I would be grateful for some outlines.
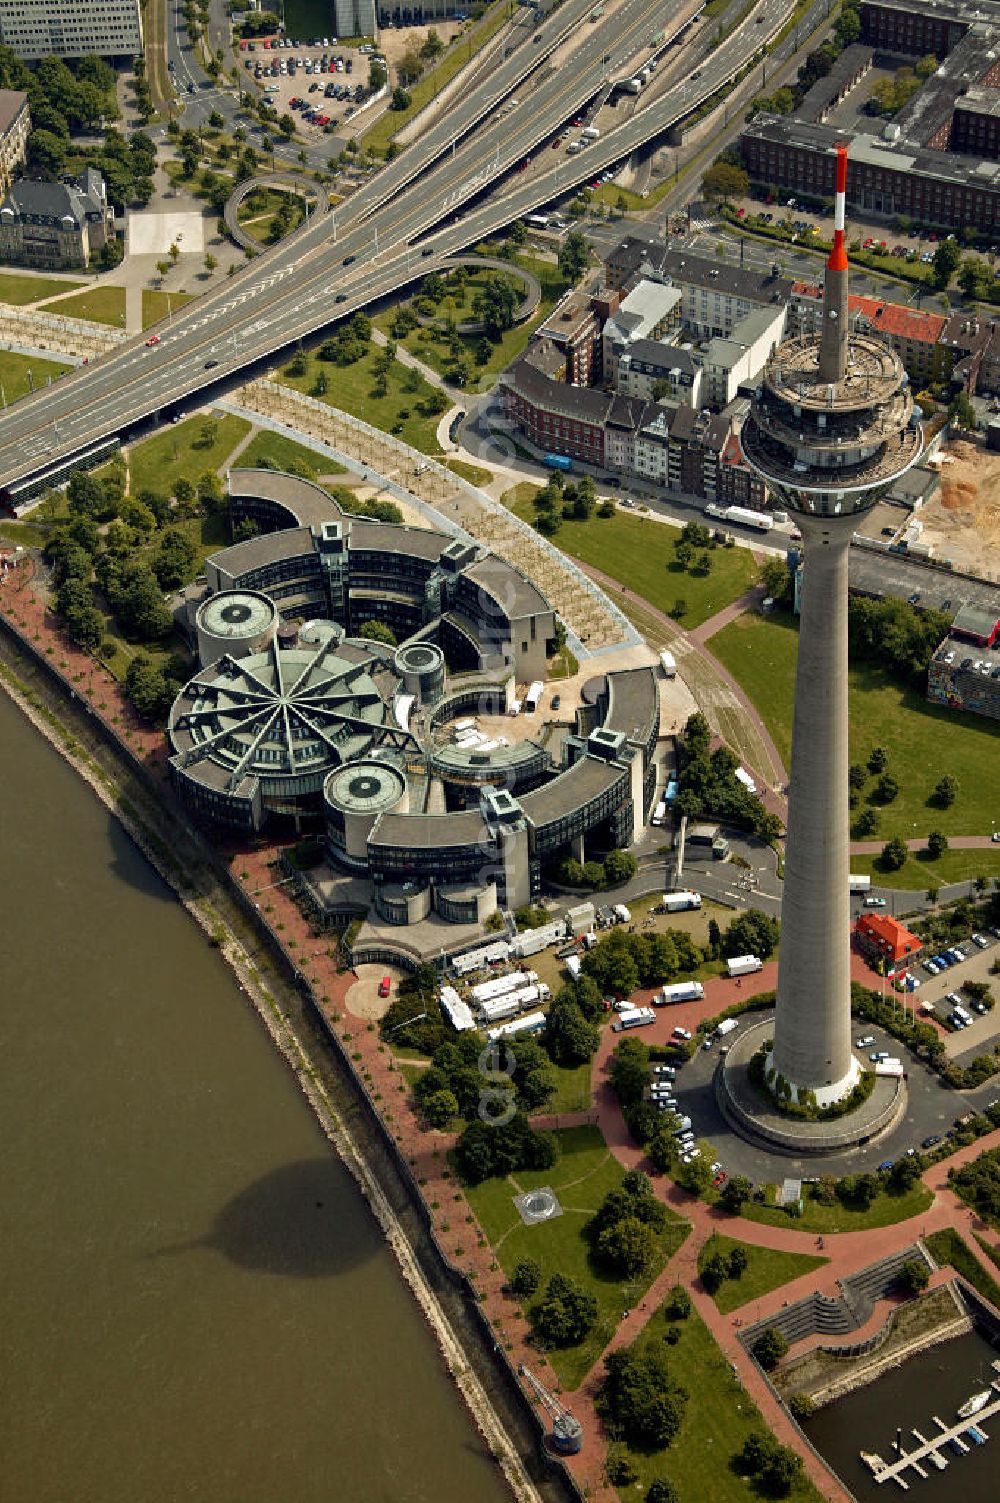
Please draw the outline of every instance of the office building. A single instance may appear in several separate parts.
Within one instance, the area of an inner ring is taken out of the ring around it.
[[[143,54],[142,8],[139,0],[0,0],[0,41],[28,62],[51,56],[67,58],[97,55],[113,58],[134,58]]]

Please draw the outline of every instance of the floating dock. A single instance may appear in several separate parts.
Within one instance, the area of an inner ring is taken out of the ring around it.
[[[927,1477],[926,1464],[943,1472],[949,1461],[941,1452],[946,1447],[956,1459],[968,1454],[971,1448],[985,1444],[990,1439],[981,1424],[1000,1412],[1000,1394],[977,1412],[973,1424],[968,1416],[949,1425],[937,1415],[932,1416],[933,1423],[939,1428],[939,1433],[928,1439],[914,1427],[910,1432],[919,1444],[911,1451],[904,1451],[900,1440],[896,1459],[887,1462],[877,1453],[861,1451],[861,1458],[879,1484],[892,1480],[903,1490],[909,1490],[910,1483],[905,1474],[909,1469],[919,1477]],[[1000,1382],[995,1380],[992,1386],[996,1391],[1000,1386]]]

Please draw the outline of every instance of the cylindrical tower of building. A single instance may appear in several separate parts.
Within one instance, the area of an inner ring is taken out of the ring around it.
[[[418,704],[427,706],[435,704],[443,695],[445,679],[445,658],[441,648],[430,642],[419,641],[405,644],[397,650],[394,660],[396,671],[401,675],[406,693],[414,695]]]
[[[279,625],[279,615],[273,601],[266,595],[250,590],[222,591],[206,599],[198,608],[195,620],[199,657],[202,666],[209,666],[225,655],[239,659],[262,651],[274,637]]]
[[[826,268],[822,329],[819,338],[788,340],[778,347],[766,369],[742,436],[744,455],[782,505],[795,512],[805,547],[785,857],[781,945],[771,1077],[788,1085],[795,1100],[808,1091],[821,1106],[844,1098],[861,1074],[850,1040],[849,795],[848,783],[848,552],[857,520],[920,455],[922,440],[904,370],[895,353],[875,338],[850,335],[847,257],[843,246],[847,149],[838,145],[835,243]]]

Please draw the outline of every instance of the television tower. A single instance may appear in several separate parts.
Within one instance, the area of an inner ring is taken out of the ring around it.
[[[862,1073],[851,1048],[848,736],[848,553],[857,520],[920,455],[923,440],[903,366],[893,351],[875,337],[850,333],[845,223],[847,145],[837,143],[834,244],[826,266],[820,336],[785,340],[772,354],[742,433],[744,456],[781,504],[794,513],[805,545],[782,906],[782,928],[773,1048],[768,1065],[769,1078],[790,1088],[792,1101],[809,1091],[818,1105],[832,1104],[850,1093]]]

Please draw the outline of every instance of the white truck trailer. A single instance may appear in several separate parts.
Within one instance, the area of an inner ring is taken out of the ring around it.
[[[627,1030],[647,1025],[655,1021],[655,1013],[651,1007],[630,1007],[620,1013],[612,1025],[612,1031],[617,1033]]]
[[[685,981],[664,986],[654,997],[654,1005],[666,1005],[704,999],[704,986],[699,981]]]
[[[702,903],[701,896],[698,892],[691,890],[678,890],[664,895],[662,903],[662,910],[669,913],[700,909]]]
[[[739,977],[761,971],[763,967],[763,961],[755,955],[748,954],[727,959],[728,974],[730,978]]]

